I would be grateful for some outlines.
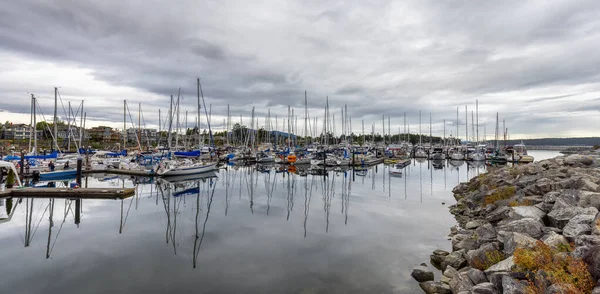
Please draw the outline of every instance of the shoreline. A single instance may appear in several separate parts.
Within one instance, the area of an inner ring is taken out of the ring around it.
[[[458,224],[450,228],[449,239],[452,245],[452,251],[436,250],[430,256],[429,266],[424,263],[414,268],[411,275],[426,293],[600,293],[600,288],[596,282],[600,277],[600,175],[599,164],[594,157],[583,155],[570,155],[557,157],[530,164],[512,167],[506,166],[478,176],[456,186],[452,191],[457,203],[448,207]],[[434,267],[441,273],[441,279],[434,281]]]

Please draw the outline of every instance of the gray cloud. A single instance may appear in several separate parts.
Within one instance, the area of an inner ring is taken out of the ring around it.
[[[33,1],[13,1],[0,6],[0,52],[6,56],[7,67],[0,70],[0,77],[4,109],[10,112],[27,113],[29,108],[23,92],[51,93],[36,80],[12,82],[11,67],[30,62],[84,69],[96,80],[114,87],[128,87],[137,92],[118,98],[120,92],[95,94],[84,84],[63,84],[63,93],[77,99],[86,99],[90,116],[119,121],[121,108],[101,106],[97,101],[114,101],[115,105],[126,99],[133,105],[142,102],[148,122],[157,124],[158,108],[168,109],[169,95],[176,95],[180,86],[184,97],[182,108],[195,113],[195,77],[201,77],[207,104],[213,104],[213,115],[218,125],[230,104],[233,117],[249,115],[254,104],[257,117],[264,117],[270,107],[273,116],[286,117],[288,104],[296,109],[296,114],[303,115],[304,91],[308,91],[309,115],[322,119],[326,95],[339,123],[340,109],[346,103],[356,132],[362,118],[380,131],[382,115],[392,117],[392,130],[401,127],[403,112],[414,127],[418,122],[418,111],[422,110],[425,123],[432,112],[435,132],[441,132],[443,119],[455,121],[457,105],[461,111],[459,124],[464,125],[464,104],[474,109],[475,98],[480,100],[480,123],[491,129],[495,123],[495,113],[499,111],[512,127],[513,133],[529,136],[552,134],[565,136],[587,132],[593,135],[595,118],[579,117],[585,123],[579,124],[568,112],[584,107],[590,96],[598,97],[600,58],[596,53],[600,40],[600,4],[595,1],[511,1],[507,2],[421,1],[404,2],[388,1],[363,2],[275,1],[258,4],[236,1],[201,2],[183,1],[177,5],[136,1],[121,2],[115,1],[88,2],[63,0],[52,3]],[[548,120],[562,122],[549,130]],[[538,113],[551,113],[551,118],[540,118]]]

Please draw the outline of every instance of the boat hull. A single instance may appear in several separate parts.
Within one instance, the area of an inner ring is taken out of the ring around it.
[[[64,170],[62,171],[58,171],[50,172],[40,173],[40,180],[43,181],[57,180],[72,179],[77,176],[77,171],[75,170]]]
[[[200,165],[188,167],[179,167],[170,169],[163,171],[159,171],[157,174],[162,177],[174,176],[178,176],[198,174],[209,172],[216,170],[216,163],[213,164],[201,165]]]

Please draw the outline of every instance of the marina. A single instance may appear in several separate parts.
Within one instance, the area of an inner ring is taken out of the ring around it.
[[[22,264],[19,268],[0,268],[0,274],[15,281],[5,290],[16,293],[58,289],[52,277],[39,278],[36,284],[26,282],[38,270],[66,273],[61,286],[82,292],[90,283],[103,291],[120,291],[125,287],[132,292],[144,291],[149,287],[156,291],[183,292],[190,287],[189,280],[201,282],[205,291],[294,293],[309,291],[356,293],[373,292],[407,293],[419,290],[417,285],[409,282],[412,266],[435,248],[448,248],[445,234],[433,233],[446,229],[455,220],[446,213],[453,187],[494,167],[479,163],[447,160],[441,162],[413,159],[396,175],[391,172],[396,166],[380,164],[363,168],[335,167],[319,170],[274,164],[262,165],[226,165],[209,174],[173,178],[124,176],[97,173],[84,175],[82,182],[95,191],[135,191],[133,197],[104,199],[72,198],[2,197],[0,203],[0,245],[3,249],[2,260]],[[105,271],[113,273],[101,285],[88,279]],[[532,153],[540,158],[555,156],[556,152]],[[227,279],[215,279],[215,273],[227,271]],[[250,278],[258,272],[270,282]],[[158,277],[168,273],[177,273],[166,281]],[[87,269],[83,271],[67,271],[72,265]],[[130,279],[145,279],[145,283],[129,283]],[[57,181],[57,190],[69,183]],[[281,259],[289,269],[281,272]],[[79,199],[79,214],[74,199]],[[355,283],[358,275],[362,283]]]

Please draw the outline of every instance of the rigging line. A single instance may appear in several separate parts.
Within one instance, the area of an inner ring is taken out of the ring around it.
[[[122,225],[123,229],[125,225],[128,218],[128,215],[132,205],[133,201],[135,198],[136,197],[132,197],[131,201],[126,214]]]
[[[50,250],[50,252],[52,252],[56,242],[64,224],[66,221],[66,216],[67,216],[69,211],[73,209],[71,208],[72,200],[69,200],[69,204],[67,210],[64,215],[63,221],[60,226],[58,231],[55,237],[55,239]]]
[[[135,126],[136,127],[134,122],[133,121],[130,110],[128,104],[126,104],[127,108],[127,111],[129,114],[130,121],[131,123],[135,130]],[[136,140],[138,144],[138,146],[141,146],[140,139],[136,134]],[[123,131],[126,132],[126,130]]]
[[[36,98],[36,103],[38,111],[39,109],[40,114],[42,117],[44,121],[47,121],[42,111],[42,109],[37,100]],[[46,123],[46,127],[49,132],[50,133],[53,140],[56,140],[56,138],[54,138],[54,135],[52,131],[49,126],[50,125]],[[60,147],[59,150],[57,151],[60,151]]]
[[[49,205],[50,204],[48,204],[41,217],[40,217],[38,222],[32,235],[31,234],[31,239],[32,241],[38,229],[41,222],[44,218],[46,211],[48,211]]]

